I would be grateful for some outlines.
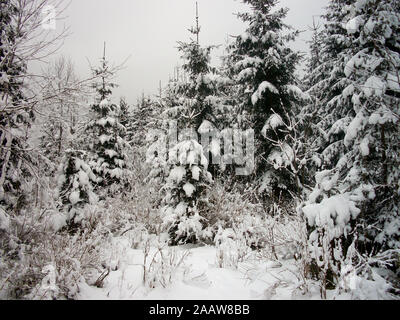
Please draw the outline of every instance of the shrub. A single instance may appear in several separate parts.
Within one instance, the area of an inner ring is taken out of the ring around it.
[[[94,231],[87,231],[73,235],[63,232],[55,233],[50,226],[50,216],[54,213],[33,212],[23,211],[20,216],[11,218],[8,234],[2,236],[0,249],[3,258],[0,263],[0,291],[6,298],[21,299],[73,299],[79,291],[79,284],[83,281],[93,285],[101,272],[100,254],[104,238]]]

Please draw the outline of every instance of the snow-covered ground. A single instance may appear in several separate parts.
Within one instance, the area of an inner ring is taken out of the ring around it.
[[[116,270],[110,272],[104,281],[103,289],[82,284],[78,298],[87,300],[94,299],[104,300],[108,299],[117,300],[132,299],[143,300],[256,300],[269,299],[273,300],[282,299],[320,299],[320,293],[316,285],[308,295],[297,294],[298,280],[296,276],[296,267],[293,260],[286,260],[279,263],[272,261],[267,261],[254,257],[245,262],[239,263],[238,269],[230,268],[220,268],[217,264],[217,248],[210,246],[183,246],[163,249],[170,254],[165,256],[167,261],[171,262],[165,269],[167,278],[171,275],[171,283],[164,286],[158,283],[153,289],[143,284],[143,271],[144,253],[143,249],[131,249],[129,238],[116,238],[113,245],[114,250],[112,254],[111,267]],[[171,256],[179,260],[183,255],[187,255],[182,262],[175,270],[172,266]],[[148,266],[154,255],[159,258],[157,248],[151,247],[147,261]]]

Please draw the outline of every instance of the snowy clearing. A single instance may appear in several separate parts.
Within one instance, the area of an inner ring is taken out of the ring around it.
[[[294,299],[321,300],[317,284],[308,295],[295,294],[298,283],[296,276],[296,267],[293,260],[287,260],[280,263],[275,261],[263,261],[255,257],[246,262],[240,263],[238,270],[218,267],[216,262],[217,248],[210,246],[201,246],[187,245],[169,248],[180,254],[189,253],[181,266],[173,271],[174,282],[166,287],[159,286],[151,289],[143,285],[143,268],[144,254],[142,249],[131,249],[129,238],[114,238],[114,250],[120,254],[113,260],[115,271],[110,272],[109,276],[105,279],[103,288],[97,288],[83,284],[77,298],[79,300],[289,300]],[[157,249],[152,247],[149,254],[150,258],[156,254]]]

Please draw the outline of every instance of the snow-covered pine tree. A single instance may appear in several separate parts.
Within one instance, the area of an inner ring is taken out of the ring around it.
[[[159,106],[156,101],[148,97],[143,94],[141,98],[137,102],[137,103],[132,112],[131,121],[132,139],[130,142],[132,146],[136,149],[140,149],[146,146],[146,137],[148,134],[149,130],[157,128],[155,124],[157,118],[160,114]]]
[[[123,137],[126,129],[119,121],[119,107],[110,101],[113,87],[116,85],[111,82],[113,74],[104,55],[99,68],[93,70],[94,74],[100,81],[93,83],[97,94],[95,98],[96,102],[91,105],[91,120],[85,130],[89,139],[89,144],[88,148],[90,160],[88,162],[94,172],[100,179],[94,189],[99,192],[100,197],[110,195],[110,193],[119,192],[124,188],[126,173],[125,175],[126,161],[126,150],[128,144]]]
[[[342,22],[346,15],[342,9],[348,6],[354,0],[336,0],[330,2],[326,13],[323,17],[325,20],[325,28],[319,32],[315,30],[313,43],[310,44],[314,54],[308,64],[308,72],[305,81],[304,81],[309,93],[313,98],[314,103],[309,105],[303,110],[304,118],[311,118],[312,125],[309,126],[307,134],[312,137],[314,147],[318,149],[323,158],[323,168],[331,168],[338,159],[342,153],[340,140],[343,138],[344,133],[343,126],[347,125],[341,122],[351,106],[335,98],[344,90],[348,83],[344,74],[345,56],[341,53],[350,46],[349,39],[345,27]],[[318,157],[314,162],[319,162]],[[331,112],[334,108],[337,112]],[[318,58],[314,55],[318,53]]]
[[[308,42],[310,53],[306,61],[305,75],[304,75],[300,88],[305,91],[309,98],[307,102],[297,113],[295,117],[297,126],[297,132],[300,133],[300,138],[305,157],[306,164],[304,165],[302,174],[303,176],[302,183],[306,187],[303,200],[309,195],[305,194],[314,187],[314,178],[316,173],[320,168],[322,163],[319,152],[324,143],[324,137],[323,132],[320,127],[320,123],[321,119],[319,114],[317,105],[320,106],[321,102],[319,99],[323,98],[322,93],[316,90],[314,86],[325,76],[322,72],[323,40],[325,29],[322,28],[321,22],[317,22],[313,18],[313,23],[310,29],[312,33],[312,39]]]
[[[320,22],[316,22],[313,18],[313,24],[310,30],[312,33],[312,37],[310,41],[308,41],[310,52],[309,56],[306,62],[306,74],[303,80],[303,86],[307,89],[312,88],[320,80],[321,76],[321,72],[316,72],[316,69],[320,67],[322,63],[322,52],[324,31],[325,31],[322,27]]]
[[[94,191],[93,185],[97,185],[98,179],[88,164],[83,160],[87,158],[85,151],[82,151],[67,149],[58,170],[58,178],[57,195],[65,212],[65,224],[68,228],[69,231],[72,231],[84,221],[84,207],[88,204],[95,204],[98,200],[98,198]]]
[[[133,134],[132,123],[132,111],[131,107],[123,96],[122,98],[121,96],[119,104],[118,116],[118,120],[122,126],[123,125],[126,129],[126,130],[123,135],[123,137],[129,144],[130,142]]]
[[[216,120],[217,127],[220,131],[226,128],[239,128],[239,124],[241,123],[241,114],[239,113],[238,106],[241,102],[237,100],[238,96],[237,91],[239,89],[234,79],[233,79],[231,71],[233,70],[234,66],[230,64],[232,61],[228,55],[229,39],[228,37],[225,46],[224,54],[221,58],[221,66],[217,69],[215,82],[216,86],[216,101],[215,106],[213,109],[214,116]]]
[[[149,171],[145,181],[150,184],[156,189],[155,192],[160,193],[160,205],[165,195],[161,195],[163,192],[163,187],[166,183],[166,179],[169,173],[168,158],[168,149],[174,147],[174,142],[170,141],[169,132],[172,128],[169,127],[173,125],[173,115],[167,113],[164,111],[178,104],[178,96],[176,89],[177,79],[171,79],[163,91],[165,93],[157,99],[153,101],[152,109],[154,113],[151,113],[151,122],[148,121],[146,128],[146,163],[149,167]],[[138,108],[140,108],[140,101],[138,101]]]
[[[354,241],[359,252],[370,255],[400,248],[400,190],[399,186],[400,176],[400,134],[399,130],[400,76],[400,4],[393,0],[355,0],[351,1],[333,0],[328,8],[322,63],[319,69],[324,76],[314,87],[315,92],[320,91],[325,95],[317,106],[319,119],[328,119],[320,124],[325,133],[325,143],[322,147],[323,171],[316,175],[316,186],[303,210],[311,227],[310,242],[313,247],[314,258],[320,269],[338,275],[341,267],[340,250],[346,256],[350,244]],[[387,266],[395,270],[395,266],[392,260]],[[334,282],[334,276],[330,276],[330,281]]]
[[[209,208],[207,194],[207,189],[212,182],[211,174],[207,170],[208,162],[204,155],[203,147],[196,140],[184,140],[176,145],[169,153],[174,155],[169,160],[170,171],[164,187],[167,193],[163,202],[165,204],[161,211],[163,216],[163,224],[166,228],[170,236],[170,243],[174,245],[185,243],[194,243],[212,236],[212,234],[207,234],[205,230],[207,226],[207,222],[205,218],[209,212]]]
[[[295,114],[294,107],[305,97],[301,90],[296,86],[295,70],[301,56],[288,47],[288,42],[296,38],[297,32],[291,32],[290,27],[284,24],[283,20],[287,14],[288,9],[281,9],[271,12],[278,1],[272,0],[243,0],[244,3],[251,6],[251,12],[239,13],[238,17],[244,22],[249,24],[243,35],[238,36],[228,48],[228,55],[226,59],[226,64],[231,67],[230,74],[237,84],[237,96],[240,125],[242,129],[254,128],[256,143],[256,177],[259,178],[260,191],[265,193],[268,198],[277,200],[283,192],[294,188],[295,184],[287,168],[292,160],[293,155],[286,152],[285,132],[284,123],[289,123],[289,118]],[[273,142],[283,141],[283,148],[277,148]]]
[[[7,208],[13,208],[19,210],[25,201],[26,195],[22,190],[23,185],[26,177],[30,175],[29,170],[29,165],[33,162],[28,152],[24,151],[27,147],[27,131],[31,125],[34,115],[31,109],[26,102],[23,92],[23,80],[26,73],[26,63],[19,58],[15,51],[15,44],[20,36],[16,29],[14,18],[18,14],[18,10],[13,1],[7,0],[0,1],[0,113],[0,199],[0,203],[6,205]]]
[[[183,76],[170,84],[171,95],[166,96],[169,102],[175,104],[166,107],[164,114],[169,125],[176,124],[177,136],[179,142],[168,141],[167,173],[167,178],[164,188],[167,192],[162,210],[164,224],[170,235],[170,239],[173,244],[181,243],[196,242],[204,238],[204,230],[207,226],[205,217],[208,213],[207,187],[212,183],[212,177],[208,170],[208,161],[204,154],[204,150],[197,140],[197,133],[205,121],[213,122],[212,112],[214,88],[211,74],[213,69],[209,65],[212,46],[202,48],[199,43],[199,36],[200,30],[197,14],[196,19],[196,26],[188,30],[197,38],[187,43],[178,41],[178,49],[181,53],[184,61],[182,68],[184,72]]]
[[[189,40],[191,42],[178,42],[178,49],[183,60],[182,71],[181,78],[178,74],[176,81],[171,83],[175,96],[173,101],[174,105],[169,106],[165,112],[169,119],[175,119],[178,123],[178,129],[188,128],[192,128],[197,132],[204,120],[214,123],[213,112],[212,112],[215,92],[216,94],[216,87],[214,79],[215,75],[215,68],[210,66],[210,56],[211,50],[216,46],[208,46],[202,47],[199,42],[200,27],[198,23],[198,12],[196,12],[196,27],[193,27],[188,31],[197,38]]]

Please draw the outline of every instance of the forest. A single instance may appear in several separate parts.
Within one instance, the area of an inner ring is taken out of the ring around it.
[[[292,45],[301,33],[285,22],[290,9],[277,7],[278,0],[240,0],[249,10],[235,14],[246,30],[243,34],[229,36],[220,66],[211,65],[211,55],[216,46],[204,46],[201,40],[201,16],[193,17],[193,26],[187,26],[191,41],[176,40],[180,66],[156,95],[143,94],[135,103],[114,94],[115,76],[123,66],[112,64],[105,46],[88,78],[77,76],[72,59],[56,54],[68,33],[66,29],[54,31],[54,24],[65,9],[66,0],[0,0],[0,300],[244,299],[267,300],[295,299],[398,300],[400,295],[400,2],[396,0],[330,0],[318,24],[310,17],[312,36],[307,55],[295,50]],[[29,67],[37,61],[46,61],[46,68],[38,72]]]

